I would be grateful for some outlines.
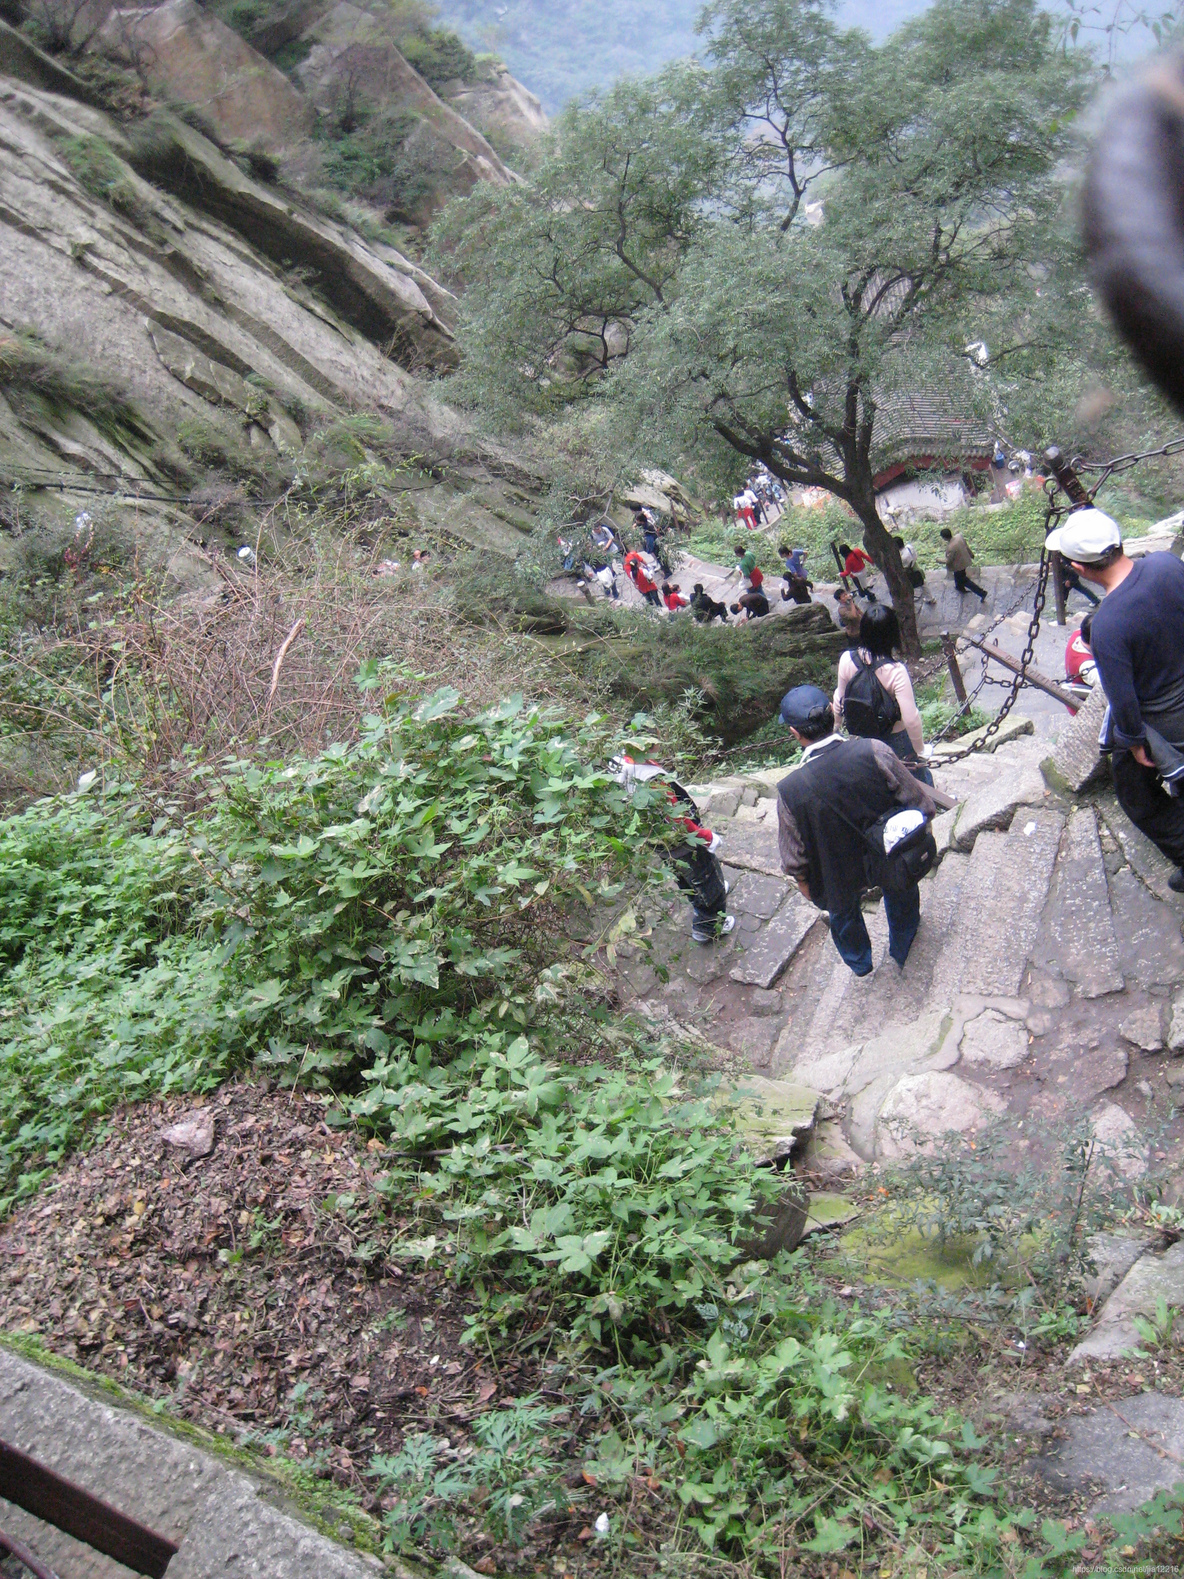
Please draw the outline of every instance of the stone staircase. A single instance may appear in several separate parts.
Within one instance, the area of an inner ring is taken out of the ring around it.
[[[684,1027],[719,1050],[721,1067],[737,1080],[758,1076],[772,1127],[795,1136],[795,1153],[824,1172],[840,1173],[892,1158],[949,1130],[969,1131],[1001,1115],[1015,1120],[1018,1146],[1038,1148],[1058,1128],[1084,1117],[1127,1175],[1184,1159],[1184,1137],[1171,1130],[1177,1066],[1165,1056],[1174,1023],[1184,1052],[1184,902],[1165,886],[1171,867],[1125,820],[1107,789],[1068,795],[1042,741],[1018,733],[995,751],[935,767],[938,785],[959,802],[937,822],[941,863],[922,885],[922,926],[903,972],[889,959],[882,906],[868,907],[876,969],[869,978],[856,978],[839,959],[822,916],[778,870],[776,772],[719,780],[692,789],[709,825],[720,833],[737,930],[719,945],[703,949],[689,942],[686,907],[678,901],[624,966],[624,987],[648,1016]]]

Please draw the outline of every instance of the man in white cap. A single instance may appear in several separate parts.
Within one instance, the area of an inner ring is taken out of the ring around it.
[[[1176,892],[1184,892],[1184,803],[1164,791],[1164,745],[1184,749],[1184,563],[1171,552],[1158,552],[1134,562],[1124,554],[1119,526],[1101,510],[1092,507],[1075,511],[1046,540],[1048,550],[1059,552],[1081,577],[1103,588],[1106,595],[1093,616],[1089,643],[1109,708],[1101,746],[1109,752],[1117,798],[1127,816],[1177,868],[1168,883]]]

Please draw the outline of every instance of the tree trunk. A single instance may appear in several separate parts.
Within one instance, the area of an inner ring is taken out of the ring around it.
[[[869,499],[852,504],[863,526],[864,547],[885,575],[900,628],[904,657],[917,659],[921,654],[921,645],[917,626],[914,589],[902,564],[899,549],[878,514],[873,496]]]

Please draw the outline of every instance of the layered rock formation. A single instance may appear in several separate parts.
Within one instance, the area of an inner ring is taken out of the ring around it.
[[[68,542],[81,509],[121,511],[149,559],[161,564],[186,555],[185,539],[201,535],[181,497],[193,453],[248,452],[283,468],[313,432],[360,410],[384,421],[405,453],[431,458],[444,480],[416,500],[422,520],[446,515],[459,535],[484,546],[512,550],[519,540],[505,484],[484,473],[458,417],[435,398],[413,369],[447,360],[451,346],[451,296],[393,248],[376,245],[249,177],[196,130],[163,113],[126,131],[101,110],[13,76],[0,75],[0,474],[20,501],[0,514],[0,568],[21,563],[34,522],[45,553]],[[46,69],[46,79],[71,88],[70,73]],[[120,503],[121,491],[150,497]],[[34,50],[32,76],[43,69]]]
[[[112,9],[99,40],[112,55],[142,69],[152,89],[195,106],[221,138],[273,149],[288,147],[308,136],[312,123],[311,107],[287,77],[225,24],[192,0],[168,0],[162,5],[140,9]]]

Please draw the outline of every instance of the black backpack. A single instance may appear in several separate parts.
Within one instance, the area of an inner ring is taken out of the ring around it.
[[[901,717],[898,703],[878,679],[877,670],[887,660],[882,659],[870,665],[864,661],[857,649],[851,649],[850,654],[856,666],[856,673],[846,689],[843,699],[843,717],[849,735],[886,740]]]
[[[928,818],[897,842],[889,853],[885,853],[884,845],[885,825],[902,807],[894,807],[879,818],[864,831],[862,836],[869,849],[867,867],[868,879],[874,886],[879,885],[885,892],[902,895],[914,887],[937,863],[936,841]]]
[[[897,805],[890,808],[863,829],[835,807],[830,808],[860,839],[864,847],[864,869],[866,884],[871,888],[879,887],[883,892],[901,896],[915,887],[937,865],[937,849],[930,819],[923,814],[920,824],[897,841],[889,852],[885,848],[886,825],[892,817],[907,808]]]

